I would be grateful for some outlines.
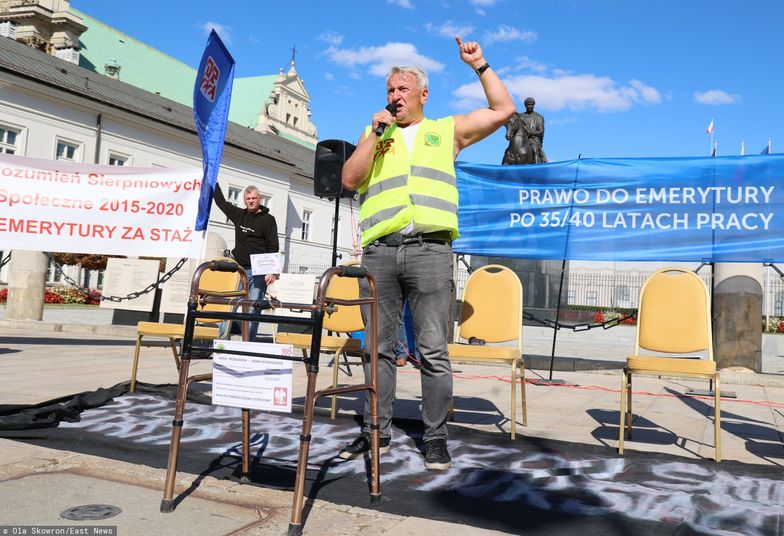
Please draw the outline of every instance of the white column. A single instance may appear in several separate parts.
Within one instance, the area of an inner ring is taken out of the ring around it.
[[[714,266],[713,303],[714,356],[719,369],[731,367],[744,369],[760,373],[762,364],[761,354],[762,344],[762,334],[761,323],[763,318],[762,303],[763,277],[761,263],[716,263]]]
[[[6,320],[29,320],[38,321],[42,320],[47,263],[47,256],[42,252],[14,250],[9,264],[8,283],[8,296],[6,314]]]

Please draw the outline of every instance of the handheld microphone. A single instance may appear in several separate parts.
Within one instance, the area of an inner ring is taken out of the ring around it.
[[[387,124],[383,123],[379,123],[376,128],[374,132],[377,137],[382,135],[384,131],[388,126]],[[397,108],[396,104],[390,103],[384,108],[394,116],[396,116]]]

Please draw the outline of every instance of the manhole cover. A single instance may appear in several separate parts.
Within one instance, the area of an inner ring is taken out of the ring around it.
[[[79,521],[84,520],[101,520],[113,517],[121,513],[121,509],[117,507],[109,505],[94,504],[92,505],[83,505],[70,508],[60,513],[60,517],[66,519]]]

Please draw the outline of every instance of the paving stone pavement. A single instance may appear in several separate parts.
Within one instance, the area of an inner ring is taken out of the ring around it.
[[[178,472],[177,490],[185,489],[200,477],[198,488],[171,515],[158,512],[165,471],[141,465],[0,439],[0,493],[5,499],[0,514],[0,525],[80,525],[60,519],[59,513],[72,506],[96,503],[118,505],[124,513],[98,524],[118,526],[118,534],[231,534],[254,535],[286,534],[293,494]],[[62,308],[48,314],[41,323],[0,320],[0,404],[31,404],[101,387],[108,387],[129,380],[135,328],[106,323],[106,312]],[[563,384],[528,385],[528,427],[522,427],[518,420],[518,441],[539,437],[616,448],[620,380],[619,369],[633,341],[633,329],[622,327],[594,333],[558,333],[554,377]],[[723,459],[769,465],[779,471],[784,464],[784,357],[778,354],[779,338],[770,336],[764,340],[764,374],[732,373],[723,378],[723,389],[735,391],[737,398],[722,399]],[[712,411],[712,399],[675,397],[689,387],[705,388],[704,383],[641,377],[635,383],[635,414],[671,438],[664,442],[651,440],[653,432],[643,428],[625,448],[645,452],[658,451],[693,458],[713,458],[712,422],[705,417]],[[458,524],[390,514],[315,500],[307,516],[303,533],[324,535],[449,533],[453,535],[503,534]],[[505,368],[455,363],[455,424],[509,434],[509,383],[504,380]],[[528,379],[547,378],[553,331],[525,326],[524,332]],[[166,348],[143,348],[139,380],[151,383],[175,383],[177,376]],[[419,372],[408,366],[399,370],[395,416],[420,418]],[[361,400],[347,395],[338,403],[341,413],[352,415],[361,411]],[[295,367],[295,393],[304,393],[304,367]],[[319,379],[321,388],[331,382],[331,370],[324,369]],[[205,372],[209,363],[195,361],[192,373]]]

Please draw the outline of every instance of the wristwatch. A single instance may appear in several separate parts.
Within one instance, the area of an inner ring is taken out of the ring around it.
[[[486,62],[475,70],[475,71],[479,77],[480,76],[490,67],[489,63]]]

